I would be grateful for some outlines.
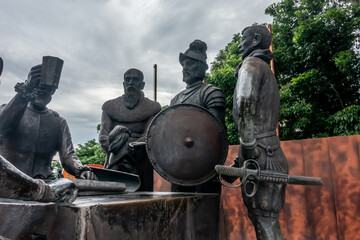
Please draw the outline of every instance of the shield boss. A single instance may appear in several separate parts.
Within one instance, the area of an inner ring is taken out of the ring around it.
[[[200,184],[216,176],[215,165],[224,163],[228,152],[228,145],[226,131],[222,123],[208,111],[204,108],[188,104],[179,104],[165,109],[155,116],[148,128],[146,136],[146,148],[150,161],[155,169],[162,177],[171,182],[179,185],[188,186],[192,186]]]

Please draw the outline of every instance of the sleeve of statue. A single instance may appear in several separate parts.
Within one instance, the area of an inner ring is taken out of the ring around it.
[[[5,104],[0,107],[0,131],[4,134],[5,134],[10,131],[15,127],[16,127],[19,122],[21,119],[26,109],[28,102],[21,94],[17,93],[8,104]]]
[[[45,189],[45,183],[41,180],[37,180],[33,179],[19,170],[9,162],[0,155],[0,197],[5,198],[17,199],[26,200],[39,200],[43,197]]]
[[[99,133],[99,142],[106,154],[108,154],[109,150],[109,136],[111,129],[112,121],[108,114],[103,110],[101,120],[101,125]]]
[[[259,89],[261,81],[261,72],[257,69],[257,65],[252,63],[251,61],[244,61],[244,62],[238,74],[238,80],[235,89],[234,93],[233,106],[233,112],[235,124],[243,142],[247,143],[255,141],[254,126],[254,120],[256,113],[256,105],[257,105]]]
[[[201,99],[202,105],[206,107],[217,119],[225,125],[225,112],[226,106],[225,97],[223,93],[220,89],[215,86],[211,84],[204,84],[204,85],[201,90]]]
[[[76,177],[77,177],[81,174],[84,169],[84,167],[76,155],[74,149],[68,125],[65,119],[64,119],[60,117],[60,126],[61,130],[59,142],[59,150],[58,148],[60,160],[63,167],[67,172]]]

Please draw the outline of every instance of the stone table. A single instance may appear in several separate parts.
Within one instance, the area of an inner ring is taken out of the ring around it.
[[[68,205],[62,204],[33,202],[0,198],[0,236],[12,239],[60,239],[64,240],[87,239],[123,239],[134,239],[138,240],[145,239],[218,239],[219,231],[219,195],[212,194],[171,193],[149,192],[130,193],[111,195],[81,196],[72,204]]]

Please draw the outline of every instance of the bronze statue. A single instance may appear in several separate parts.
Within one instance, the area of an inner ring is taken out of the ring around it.
[[[269,48],[271,41],[271,35],[266,27],[260,26],[253,26],[245,28],[242,32],[243,38],[239,48],[242,53],[243,60],[236,72],[238,79],[234,93],[233,106],[233,116],[236,128],[240,136],[240,144],[238,158],[235,160],[234,167],[239,167],[252,162],[246,162],[246,160],[255,159],[261,170],[272,171],[288,174],[288,166],[286,158],[280,146],[279,138],[276,133],[278,121],[280,98],[277,82],[269,66],[269,63],[273,55]],[[258,183],[258,188],[255,194],[246,194],[244,188],[242,192],[244,202],[248,209],[248,214],[255,228],[257,239],[283,239],[279,221],[279,213],[284,206],[286,185],[282,183],[261,182]]]
[[[17,169],[10,163],[0,155],[0,197],[5,198],[9,198],[25,200],[34,200],[46,202],[55,201],[70,203],[74,201],[77,196],[77,190],[72,182],[66,179],[56,180],[50,184],[46,184],[43,180],[37,179],[33,179]],[[0,57],[0,77],[3,69],[3,61]]]
[[[53,57],[44,57],[41,65],[34,66],[31,70],[25,83],[18,83],[15,87],[16,94],[7,105],[2,105],[0,111],[0,154],[17,168],[29,176],[35,178],[49,181],[55,179],[51,169],[51,161],[58,151],[61,163],[65,170],[78,178],[88,179],[92,179],[96,178],[89,168],[82,165],[75,154],[68,125],[65,120],[56,112],[51,110],[46,107],[51,100],[53,94],[57,88],[59,81],[63,62],[61,59]]]
[[[208,68],[206,61],[207,57],[206,51],[207,47],[206,43],[200,40],[196,40],[189,44],[189,49],[179,55],[179,61],[183,68],[183,80],[186,84],[186,89],[177,94],[171,101],[171,106],[184,103],[191,104],[205,108],[217,118],[221,123],[225,124],[225,97],[221,90],[213,85],[204,83],[205,73]],[[214,178],[200,185],[192,187],[181,186],[176,184],[172,184],[172,191],[181,192],[190,192],[213,193],[221,193],[221,185],[215,176]]]
[[[102,109],[101,127],[99,135],[99,141],[107,156],[105,167],[110,169],[139,174],[142,184],[139,190],[153,191],[153,169],[147,157],[144,145],[136,145],[136,142],[144,142],[145,131],[152,118],[161,110],[160,104],[145,97],[143,91],[145,85],[143,73],[140,70],[132,68],[125,72],[123,85],[125,94],[117,98],[108,101],[103,104]]]

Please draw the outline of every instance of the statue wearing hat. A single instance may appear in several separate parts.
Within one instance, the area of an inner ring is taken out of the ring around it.
[[[61,163],[65,170],[78,178],[82,178],[91,179],[96,178],[89,168],[82,165],[75,154],[68,125],[66,121],[57,113],[51,110],[46,107],[51,100],[53,94],[58,87],[63,61],[59,58],[47,56],[43,58],[43,63],[32,68],[25,83],[18,83],[15,87],[16,94],[7,105],[2,105],[0,109],[0,154],[17,168],[29,176],[34,178],[48,180],[53,180],[54,176],[52,172],[51,165],[54,156],[58,151]]]
[[[186,89],[177,94],[171,101],[171,106],[179,104],[191,104],[205,108],[217,118],[221,123],[225,124],[225,99],[224,95],[220,89],[211,84],[204,83],[205,73],[208,68],[206,61],[207,57],[206,51],[207,47],[206,43],[200,40],[196,40],[189,44],[189,49],[179,55],[179,61],[183,68],[183,81],[187,84]],[[172,184],[172,191],[196,192],[209,193],[221,193],[221,186],[217,179],[213,178],[207,182],[194,187],[188,187]],[[192,123],[183,123],[187,125]]]

